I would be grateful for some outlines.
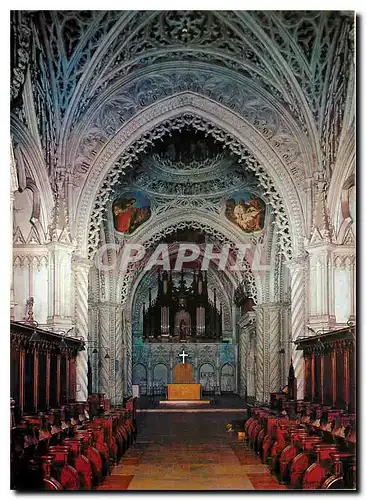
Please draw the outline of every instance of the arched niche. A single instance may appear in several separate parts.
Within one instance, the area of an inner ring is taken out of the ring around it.
[[[166,386],[168,382],[168,369],[166,365],[162,363],[158,363],[158,364],[154,366],[153,373],[153,379],[154,393],[164,394],[165,386]]]
[[[133,367],[133,371],[132,376],[134,386],[135,385],[139,385],[141,395],[146,395],[147,393],[147,372],[146,368],[143,364],[139,363]]]
[[[215,370],[212,364],[208,363],[205,363],[200,366],[199,373],[199,381],[202,387],[203,392],[204,391],[212,391],[216,388],[216,383]]]
[[[233,366],[229,364],[226,364],[222,366],[220,373],[220,388],[221,392],[233,392],[235,388],[234,371],[234,370]]]

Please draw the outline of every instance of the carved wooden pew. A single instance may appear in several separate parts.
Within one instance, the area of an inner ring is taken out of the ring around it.
[[[130,401],[129,408],[114,409],[103,415],[101,414],[90,420],[88,403],[78,404],[69,404],[59,409],[55,409],[36,415],[25,416],[20,424],[14,426],[12,420],[12,447],[11,451],[12,467],[15,471],[12,475],[12,487],[16,489],[41,489],[88,490],[101,483],[110,472],[111,466],[116,464],[123,454],[132,443],[136,434],[136,426],[134,420],[134,402]]]
[[[313,446],[316,453],[316,461],[309,466],[304,473],[302,480],[302,489],[316,489],[320,488],[323,483],[328,476],[330,472],[330,468],[332,464],[332,459],[331,454],[339,451],[339,447],[335,444],[322,443],[318,443]]]
[[[82,453],[83,441],[83,437],[75,437],[71,438],[64,438],[64,444],[70,447],[70,460],[71,464],[75,469],[79,476],[80,485],[81,489],[86,490],[91,490],[93,482],[93,476],[92,467],[90,461],[87,456]]]
[[[71,447],[64,445],[57,445],[49,447],[49,453],[53,455],[52,466],[52,471],[54,472],[54,476],[62,486],[64,490],[75,491],[80,490],[80,485],[79,476],[77,470],[69,464],[69,455],[71,451]]]
[[[92,436],[92,432],[87,430],[78,430],[75,434],[75,439],[80,439],[81,445],[81,450],[82,454],[86,456],[91,466],[92,472],[92,481],[93,487],[101,483],[103,479],[102,466],[103,464],[101,455],[97,449],[93,445]]]
[[[284,483],[290,482],[290,467],[291,463],[296,456],[301,452],[301,444],[300,439],[308,436],[308,431],[303,427],[299,426],[296,428],[289,430],[290,444],[284,448],[280,455],[279,460],[279,473],[280,481]]]
[[[256,412],[255,413],[255,417],[252,421],[248,427],[247,431],[247,435],[250,447],[254,450],[255,450],[257,437],[259,433],[263,428],[264,430],[264,423],[266,416],[267,418],[268,412],[265,410],[261,410]]]
[[[52,464],[54,457],[51,453],[43,456],[37,457],[29,462],[28,469],[30,474],[30,478],[27,483],[26,489],[33,490],[38,490],[59,491],[64,489],[61,484],[52,474]]]
[[[125,429],[128,439],[128,446],[131,446],[135,438],[135,434],[136,434],[130,411],[125,409],[120,409],[119,412],[120,413],[119,420],[119,427]]]
[[[349,452],[335,452],[330,454],[330,456],[333,461],[333,473],[325,480],[321,486],[321,489],[330,489],[341,490],[346,489],[355,488],[355,458],[353,454]]]
[[[54,414],[50,416],[43,414],[37,416],[24,417],[24,421],[29,424],[28,431],[33,436],[37,436],[37,439],[32,438],[32,450],[27,462],[31,463],[30,470],[34,473],[36,465],[40,463],[40,457],[47,457],[46,464],[41,471],[48,470],[47,466],[52,456],[52,474],[65,490],[75,490],[79,489],[79,482],[76,471],[68,464],[68,449],[60,444],[62,440],[60,436],[63,432],[61,428],[57,428],[57,432],[51,433],[52,426],[50,423]]]
[[[12,429],[11,446],[11,453],[12,473],[11,478],[13,487],[17,489],[26,489],[32,477],[28,469],[28,465],[33,458],[34,454],[34,450],[38,441],[35,428],[30,425],[29,422],[25,422],[18,425]]]
[[[120,428],[119,421],[120,416],[118,412],[110,411],[110,416],[112,420],[112,433],[115,438],[117,446],[117,461],[119,461],[122,456],[128,448],[128,437],[127,432],[124,428]]]
[[[113,423],[111,415],[105,415],[103,418],[99,417],[94,419],[94,423],[102,428],[104,433],[104,441],[108,448],[109,458],[111,466],[116,465],[117,461],[118,453],[118,447],[116,439],[113,435]]]
[[[93,446],[97,449],[101,456],[102,460],[102,473],[103,477],[107,476],[110,472],[110,461],[108,445],[105,443],[104,436],[104,431],[102,426],[100,426],[93,422],[89,422],[88,424],[84,426],[87,431],[91,432]]]
[[[276,435],[277,423],[281,417],[272,415],[272,416],[267,417],[266,428],[266,433],[263,439],[262,449],[259,453],[263,462],[263,463],[267,463],[271,456],[271,450],[276,440]]]
[[[287,446],[290,442],[290,430],[296,429],[298,428],[298,424],[289,420],[285,421],[279,419],[275,427],[275,440],[271,448],[270,453],[271,462],[270,464],[271,472],[275,474],[280,473],[280,457],[282,452]]]
[[[315,454],[314,445],[322,442],[322,437],[318,435],[309,435],[307,436],[299,436],[299,452],[290,462],[288,466],[290,477],[290,482],[291,488],[298,489],[296,488],[301,488],[303,475],[308,467],[315,459]]]
[[[68,466],[68,453],[65,457],[65,450],[61,444],[64,439],[63,435],[65,431],[61,429],[60,412],[54,411],[49,414],[41,414],[34,416],[24,416],[22,423],[17,426],[13,429],[12,441],[14,444],[12,455],[14,458],[12,461],[15,471],[14,488],[21,489],[28,489],[35,483],[34,474],[38,471],[39,480],[44,472],[48,470],[48,465],[51,459],[51,467],[55,466],[59,474],[52,474],[57,476],[57,481],[66,489],[79,489],[78,483],[70,479],[64,484],[68,476],[73,475],[62,471],[64,463]],[[46,457],[43,466],[41,457]],[[70,472],[67,466],[66,471]],[[73,485],[69,487],[72,481]],[[23,448],[22,452],[19,451]]]

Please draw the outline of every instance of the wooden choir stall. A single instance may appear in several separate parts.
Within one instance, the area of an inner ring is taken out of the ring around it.
[[[79,351],[84,349],[84,343],[78,339],[63,336],[43,330],[35,326],[12,322],[10,335],[11,339],[11,489],[22,490],[89,490],[101,484],[111,471],[111,466],[117,464],[124,453],[134,441],[136,434],[135,399],[129,399],[121,407],[111,408],[109,400],[102,394],[90,394],[87,401],[75,402],[76,382],[76,359]]]
[[[40,411],[59,406],[75,400],[76,380],[76,358],[78,351],[84,349],[83,344],[80,340],[69,337],[65,338],[57,334],[45,331],[34,326],[11,322],[11,398],[15,401],[14,413],[21,415]]]
[[[356,426],[355,403],[355,328],[351,326],[345,328],[299,339],[295,342],[297,349],[303,351],[303,359],[305,375],[305,388],[303,401],[296,399],[296,380],[292,363],[289,372],[288,385],[285,391],[271,394],[271,407],[252,408],[250,417],[245,423],[245,436],[251,447],[270,468],[282,484],[286,484],[289,489],[322,489],[351,490],[356,488]]]
[[[354,328],[348,328],[326,333],[303,339],[297,341],[297,348],[303,351],[305,371],[304,400],[325,405],[329,405],[333,408],[341,409],[351,413],[355,411],[355,396],[356,392],[355,381],[355,375]]]

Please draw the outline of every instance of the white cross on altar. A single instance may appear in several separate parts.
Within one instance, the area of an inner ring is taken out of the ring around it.
[[[185,358],[189,356],[189,355],[185,353],[184,348],[181,355],[180,353],[179,356],[182,357],[182,363],[185,364]]]

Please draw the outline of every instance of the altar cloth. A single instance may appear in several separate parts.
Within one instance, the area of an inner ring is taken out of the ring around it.
[[[167,393],[168,400],[201,400],[201,384],[197,383],[176,383],[174,384],[167,384],[168,391],[168,395]]]

